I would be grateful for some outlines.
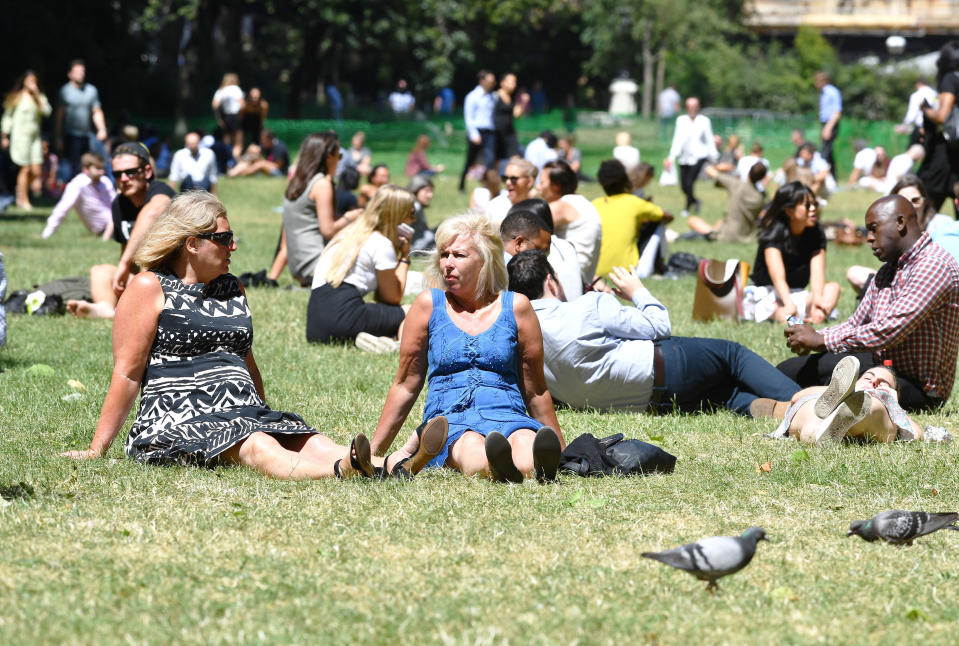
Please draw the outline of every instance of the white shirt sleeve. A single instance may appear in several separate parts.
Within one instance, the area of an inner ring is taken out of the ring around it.
[[[55,232],[71,209],[75,206],[80,194],[81,187],[91,182],[85,174],[81,173],[67,184],[61,197],[48,218],[44,229],[41,235],[43,239],[47,239]]]
[[[178,183],[185,179],[186,175],[187,174],[183,164],[183,153],[186,149],[182,149],[175,152],[171,161],[171,165],[168,178],[171,183]]]
[[[610,294],[602,294],[597,301],[597,313],[604,329],[610,334],[621,339],[657,340],[667,338],[671,335],[671,329],[668,312],[665,307],[646,289],[642,288],[632,295],[635,308],[621,305],[618,299]]]

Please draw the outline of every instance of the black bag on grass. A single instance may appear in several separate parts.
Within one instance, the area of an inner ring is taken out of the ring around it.
[[[678,274],[694,274],[698,272],[700,259],[693,254],[686,252],[675,252],[669,256],[666,265],[666,270]]]
[[[677,458],[657,446],[634,439],[625,439],[622,433],[600,439],[588,433],[575,438],[564,450],[561,457],[560,468],[582,476],[623,475],[641,475],[657,472],[672,473]]]

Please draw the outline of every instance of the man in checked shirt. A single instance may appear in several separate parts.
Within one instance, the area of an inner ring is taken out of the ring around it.
[[[953,386],[959,345],[959,265],[949,253],[931,240],[918,224],[916,213],[910,202],[900,195],[890,195],[875,201],[866,212],[867,241],[876,257],[883,263],[852,316],[844,323],[817,331],[807,324],[786,327],[785,334],[790,349],[801,356],[784,361],[777,367],[801,386],[826,385],[837,362],[850,353],[858,357],[863,371],[889,360],[900,377],[901,390],[900,403],[908,412],[938,408],[949,398]]]

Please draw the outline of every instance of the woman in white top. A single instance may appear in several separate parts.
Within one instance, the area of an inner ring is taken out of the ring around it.
[[[545,164],[539,176],[538,187],[541,195],[549,204],[555,229],[555,235],[568,241],[574,246],[580,267],[583,283],[593,282],[601,245],[602,225],[600,216],[593,203],[583,196],[576,194],[578,179],[575,172],[565,160],[555,160]]]
[[[357,220],[334,237],[324,250],[317,265],[307,312],[307,341],[327,343],[352,339],[362,332],[383,338],[396,336],[405,317],[405,309],[399,305],[404,293],[409,265],[409,237],[399,235],[398,229],[401,224],[409,224],[413,216],[414,196],[410,193],[391,184],[379,188]],[[375,291],[376,302],[364,303],[364,295]]]
[[[244,106],[244,94],[239,85],[238,76],[234,73],[226,73],[223,77],[221,83],[212,100],[212,107],[217,122],[223,133],[224,142],[234,146],[233,153],[234,158],[238,160],[242,152],[240,145],[241,138],[237,136],[240,129],[240,112]]]

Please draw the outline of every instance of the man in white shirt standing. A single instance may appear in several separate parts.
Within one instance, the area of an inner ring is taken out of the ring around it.
[[[543,334],[544,370],[547,384],[554,398],[576,408],[635,410],[665,413],[675,410],[691,413],[720,406],[745,416],[762,416],[765,403],[758,398],[787,395],[786,402],[800,387],[757,354],[737,343],[722,339],[672,337],[668,311],[627,268],[616,267],[610,275],[619,296],[632,302],[633,306],[624,306],[610,293],[589,291],[576,300],[566,303],[551,266],[542,251],[529,251],[515,255],[508,264],[509,289],[529,297]]]
[[[184,138],[185,147],[177,151],[172,158],[169,176],[169,181],[174,184],[180,183],[180,191],[195,190],[206,190],[216,195],[217,175],[216,156],[210,148],[200,148],[200,135],[195,132],[190,132]]]
[[[700,113],[700,103],[697,97],[689,97],[686,101],[687,114],[678,117],[668,158],[663,162],[666,169],[672,169],[674,162],[679,162],[681,187],[686,198],[686,205],[681,214],[684,218],[688,216],[690,207],[699,214],[701,203],[694,195],[694,183],[708,159],[715,159],[720,156],[716,146],[709,118]]]
[[[934,88],[930,87],[924,78],[919,78],[916,82],[916,90],[910,95],[906,114],[901,124],[896,127],[896,131],[902,134],[910,133],[910,145],[919,143],[923,132],[923,123],[924,115],[921,107],[924,100],[933,106],[937,106],[938,94]]]
[[[481,70],[478,74],[478,85],[464,99],[464,119],[467,137],[467,154],[459,185],[460,193],[465,192],[465,178],[478,155],[482,154],[483,165],[487,168],[492,168],[495,162],[495,134],[493,120],[493,113],[495,101],[492,91],[495,85],[495,74],[486,70]]]

